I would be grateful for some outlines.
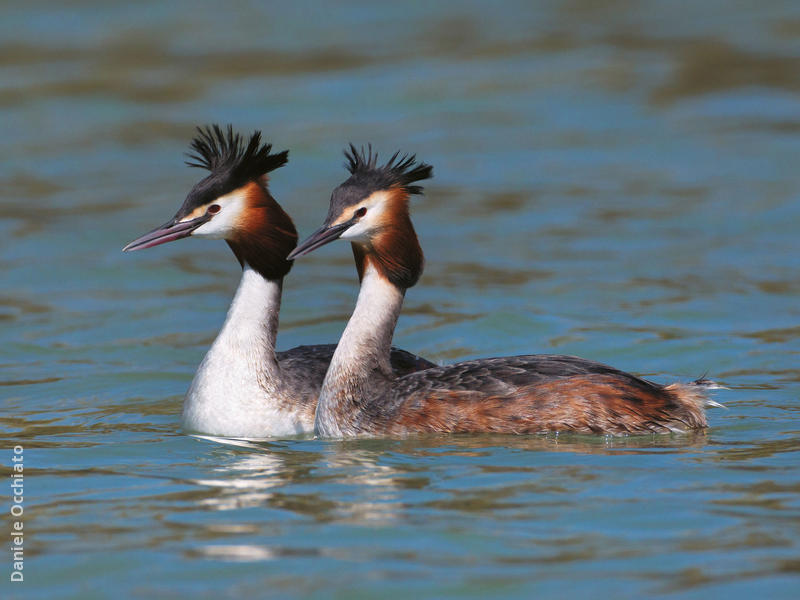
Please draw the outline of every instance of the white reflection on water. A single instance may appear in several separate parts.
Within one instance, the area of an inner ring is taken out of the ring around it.
[[[192,479],[188,481],[200,486],[207,487],[219,491],[219,495],[210,496],[198,500],[199,505],[221,511],[260,506],[266,504],[273,495],[273,490],[286,484],[280,475],[285,469],[285,464],[279,455],[263,452],[262,447],[251,441],[200,435],[195,435],[198,439],[224,445],[255,450],[249,454],[237,454],[234,459],[214,470],[219,473],[226,476],[214,479],[210,478]]]
[[[326,472],[337,479],[336,488],[352,490],[346,503],[336,503],[329,511],[338,519],[352,522],[388,525],[396,520],[401,509],[400,492],[395,480],[402,472],[386,464],[379,464],[381,453],[369,450],[360,450],[346,444],[333,443],[326,446],[315,468],[317,472]],[[194,435],[198,439],[239,449],[247,449],[253,452],[245,454],[237,453],[228,457],[223,465],[212,469],[221,476],[189,479],[190,483],[213,490],[213,494],[196,500],[200,506],[222,511],[269,505],[277,493],[292,482],[293,472],[284,455],[271,450],[268,443],[201,435]]]
[[[246,545],[206,545],[198,547],[196,553],[204,557],[218,560],[237,561],[244,561],[249,562],[271,560],[281,556],[281,554],[266,546],[252,545]]]

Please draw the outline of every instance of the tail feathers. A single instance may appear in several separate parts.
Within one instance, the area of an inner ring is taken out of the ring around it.
[[[681,416],[677,420],[681,428],[686,429],[702,428],[707,427],[705,409],[711,407],[719,407],[724,408],[724,406],[708,397],[707,390],[716,389],[723,387],[710,380],[702,377],[692,382],[682,383],[672,383],[664,389],[671,393],[681,407],[678,412]]]
[[[727,387],[705,377],[705,375],[689,383],[688,385],[694,387],[701,388],[704,390],[727,389]],[[704,407],[723,408],[727,408],[722,404],[711,399],[702,393],[701,397]]]

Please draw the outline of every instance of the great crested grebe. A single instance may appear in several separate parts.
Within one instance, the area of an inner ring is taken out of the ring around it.
[[[297,243],[297,234],[293,222],[268,191],[268,173],[287,163],[288,151],[270,155],[271,144],[261,144],[261,134],[257,130],[246,142],[228,126],[226,134],[218,125],[201,129],[191,143],[188,165],[207,169],[211,173],[195,185],[176,214],[170,221],[124,246],[124,251],[143,249],[190,236],[226,240],[243,268],[243,275],[221,330],[196,372],[183,404],[182,425],[186,430],[227,437],[262,438],[313,432],[317,396],[336,345],[300,346],[284,352],[275,351],[283,279],[293,265],[287,256]],[[391,349],[391,368],[396,376],[436,365],[404,351]]]
[[[315,424],[318,436],[341,437],[360,435],[402,435],[425,432],[487,432],[526,433],[563,431],[616,434],[683,431],[707,426],[703,405],[717,405],[701,392],[710,382],[701,379],[691,384],[659,385],[599,363],[571,356],[553,355],[529,355],[472,360],[400,376],[393,374],[388,361],[390,344],[406,290],[415,285],[423,270],[423,254],[409,216],[409,195],[422,193],[422,188],[412,183],[432,177],[432,168],[412,156],[395,154],[383,166],[377,166],[377,156],[351,146],[345,153],[350,177],[333,191],[325,224],[294,250],[288,258],[302,256],[336,239],[350,240],[361,285],[355,309],[339,341],[321,389]]]

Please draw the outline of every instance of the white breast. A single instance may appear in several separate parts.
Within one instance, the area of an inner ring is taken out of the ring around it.
[[[313,430],[313,423],[304,423],[302,416],[297,408],[282,402],[279,370],[275,358],[274,350],[281,293],[281,283],[267,280],[246,265],[242,278],[223,327],[200,365],[184,400],[182,424],[186,430],[220,436],[254,439],[298,434]]]

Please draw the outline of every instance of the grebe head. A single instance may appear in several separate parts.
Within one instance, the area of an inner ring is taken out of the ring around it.
[[[243,265],[245,261],[268,277],[283,276],[290,268],[292,263],[285,258],[296,244],[297,234],[291,219],[271,196],[268,190],[268,172],[287,164],[288,151],[270,155],[272,144],[261,144],[261,132],[255,131],[246,142],[238,133],[234,133],[230,124],[224,132],[217,124],[197,129],[197,136],[191,141],[188,166],[207,169],[211,173],[194,186],[176,214],[170,221],[126,245],[123,252],[144,249],[191,236],[200,238],[225,239]]]
[[[377,166],[378,155],[371,148],[358,150],[352,144],[345,152],[347,160],[345,166],[352,175],[333,191],[327,216],[322,227],[312,234],[289,255],[290,259],[302,256],[336,239],[351,241],[360,278],[368,261],[372,263],[379,272],[399,287],[406,288],[413,286],[422,272],[423,256],[409,216],[409,195],[422,193],[422,187],[412,183],[432,177],[432,167],[424,163],[417,163],[415,155],[401,155],[398,151],[383,165]]]

